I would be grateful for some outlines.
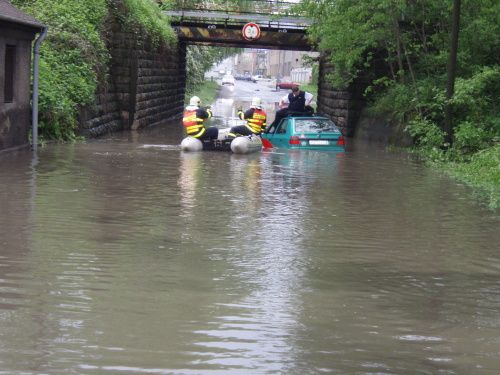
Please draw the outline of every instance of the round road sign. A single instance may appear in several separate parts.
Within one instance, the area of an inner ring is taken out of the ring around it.
[[[245,24],[242,30],[242,34],[245,39],[251,41],[259,39],[261,35],[261,31],[259,26],[255,23],[248,23],[246,24]]]

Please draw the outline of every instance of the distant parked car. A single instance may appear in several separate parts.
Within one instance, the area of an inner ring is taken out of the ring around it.
[[[267,130],[262,134],[262,138],[268,141],[272,147],[294,149],[319,150],[339,151],[344,150],[345,144],[343,135],[333,121],[326,117],[320,116],[315,116],[301,117],[291,116],[283,119],[275,126]]]
[[[222,85],[230,85],[234,86],[235,84],[235,80],[233,76],[231,75],[225,75],[222,79]]]
[[[263,75],[255,75],[251,77],[252,82],[256,83],[258,81],[269,81],[272,79]]]
[[[237,80],[242,80],[244,81],[251,80],[251,77],[247,75],[242,74],[238,74],[233,77]]]
[[[258,81],[262,80],[263,78],[263,76],[261,75],[254,75],[252,76],[251,77],[251,81],[255,83]]]
[[[278,81],[276,85],[276,90],[283,89],[290,89],[295,86],[300,86],[300,84],[295,82],[285,81]]]

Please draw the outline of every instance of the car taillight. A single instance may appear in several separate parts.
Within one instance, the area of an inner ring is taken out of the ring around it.
[[[344,136],[341,135],[338,139],[337,141],[337,145],[339,146],[343,146],[345,145],[345,141]]]
[[[300,140],[298,136],[291,136],[289,142],[290,145],[300,145]]]

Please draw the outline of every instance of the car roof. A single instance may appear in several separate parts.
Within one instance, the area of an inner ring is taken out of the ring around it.
[[[321,120],[330,120],[328,117],[324,116],[288,116],[288,118],[293,119],[303,119],[312,120],[316,119]]]

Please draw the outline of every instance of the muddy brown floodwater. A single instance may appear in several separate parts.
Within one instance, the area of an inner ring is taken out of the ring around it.
[[[0,374],[329,374],[497,374],[500,367],[500,233],[497,213],[487,210],[467,187],[427,169],[404,154],[389,153],[380,148],[358,143],[349,144],[345,153],[267,151],[246,156],[220,152],[181,153],[179,124],[125,133],[83,143],[45,146],[34,159],[30,153],[0,156]]]

